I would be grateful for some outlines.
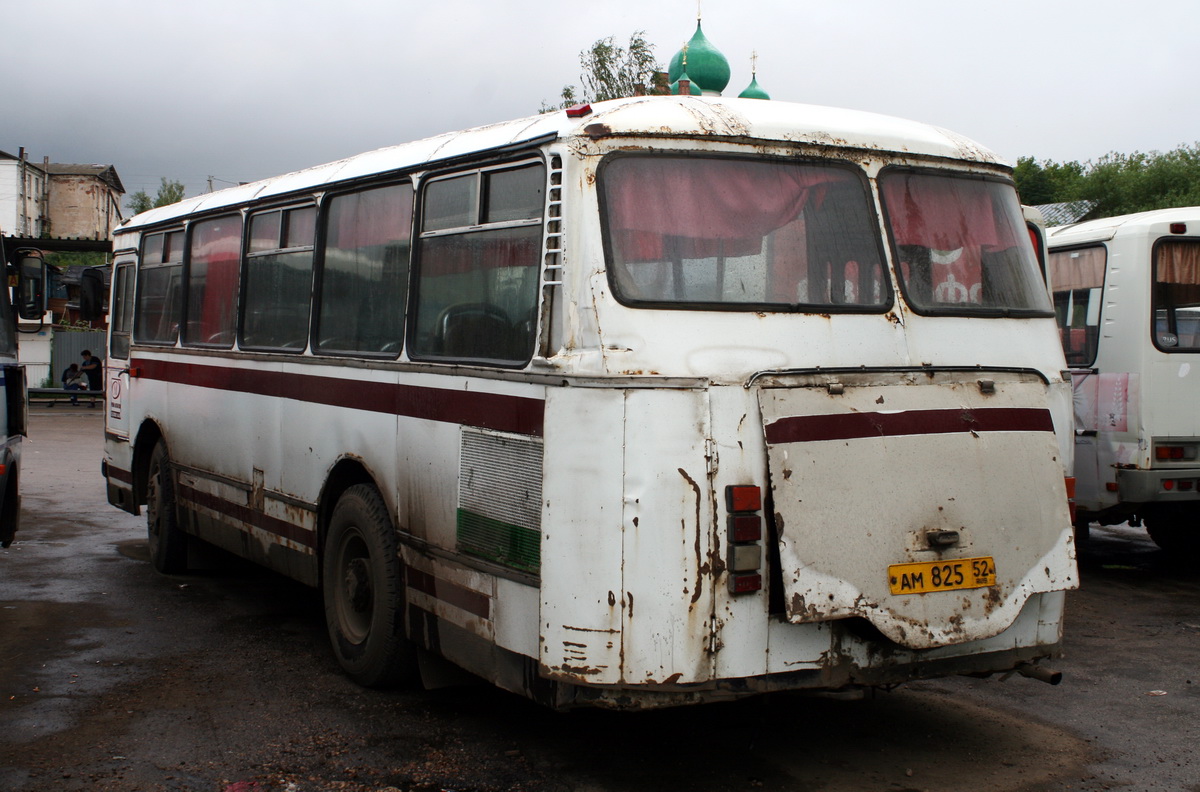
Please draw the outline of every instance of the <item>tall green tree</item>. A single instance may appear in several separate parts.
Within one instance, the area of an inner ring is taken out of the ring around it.
[[[184,196],[184,187],[182,182],[170,180],[163,176],[156,196],[152,199],[145,191],[138,191],[130,195],[127,201],[127,208],[134,214],[180,201]]]
[[[1163,152],[1109,153],[1095,161],[1058,163],[1051,161],[1040,163],[1032,157],[1020,157],[1013,172],[1022,202],[1033,205],[1084,200],[1094,201],[1093,217],[1104,217],[1178,206],[1200,206],[1200,142]]]
[[[663,68],[654,57],[654,47],[644,38],[644,31],[636,31],[630,37],[628,47],[617,45],[613,36],[599,39],[589,48],[580,53],[582,90],[571,84],[563,87],[558,104],[552,106],[543,102],[542,112],[569,107],[579,103],[594,102],[646,94],[665,93],[667,87]]]

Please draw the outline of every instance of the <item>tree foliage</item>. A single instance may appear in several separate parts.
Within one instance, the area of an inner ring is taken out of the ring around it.
[[[542,111],[566,108],[576,104],[647,94],[665,93],[667,85],[663,69],[654,56],[654,47],[644,38],[644,31],[636,31],[630,36],[628,48],[617,45],[613,36],[599,39],[580,54],[582,90],[571,84],[563,87],[559,104],[551,106],[543,102]]]
[[[129,196],[126,206],[134,214],[180,201],[184,196],[184,187],[182,182],[170,180],[163,176],[156,196],[152,198],[143,190],[137,191]]]
[[[1109,153],[1095,161],[1058,163],[1051,161],[1040,163],[1032,157],[1020,157],[1013,173],[1022,202],[1033,205],[1084,200],[1096,202],[1091,217],[1105,217],[1163,208],[1200,205],[1200,142],[1165,152]]]

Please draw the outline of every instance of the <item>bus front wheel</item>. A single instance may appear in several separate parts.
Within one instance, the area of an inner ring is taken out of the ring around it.
[[[160,440],[154,448],[150,458],[146,490],[148,546],[152,564],[157,571],[163,574],[177,574],[186,571],[187,561],[187,535],[179,528],[174,480],[165,443]]]
[[[403,591],[395,534],[385,505],[377,490],[368,485],[359,484],[348,488],[337,501],[331,516],[323,559],[323,596],[327,626],[335,654],[343,669],[351,679],[366,687],[386,687],[406,680],[415,666],[415,651],[405,636],[403,618]]]

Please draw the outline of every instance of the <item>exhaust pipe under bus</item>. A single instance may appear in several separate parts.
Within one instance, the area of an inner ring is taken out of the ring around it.
[[[1027,677],[1053,685],[1058,685],[1062,679],[1062,672],[1047,668],[1028,662],[1022,662],[1013,670],[1021,675]]]

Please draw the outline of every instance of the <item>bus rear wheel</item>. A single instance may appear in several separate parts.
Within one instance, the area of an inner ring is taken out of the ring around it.
[[[1194,506],[1172,505],[1147,514],[1144,519],[1147,532],[1151,538],[1162,550],[1172,553],[1191,555],[1200,555],[1200,509]]]
[[[403,591],[395,533],[385,505],[377,490],[368,485],[360,484],[348,488],[337,501],[331,516],[323,559],[323,595],[327,627],[336,657],[346,674],[357,683],[367,687],[387,687],[406,681],[415,673],[415,650],[405,636],[403,617]]]
[[[177,574],[186,571],[187,563],[188,537],[179,527],[174,479],[165,442],[159,440],[153,450],[150,458],[146,489],[148,546],[152,564],[157,571],[163,574]]]

